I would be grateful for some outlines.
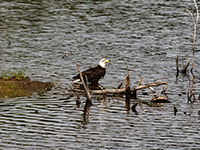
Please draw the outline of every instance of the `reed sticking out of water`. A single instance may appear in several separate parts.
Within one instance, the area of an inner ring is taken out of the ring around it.
[[[187,61],[189,62],[185,65],[184,66],[181,72],[184,74],[186,74],[187,69],[190,63],[190,61]]]
[[[177,53],[176,60],[176,68],[177,72],[176,77],[178,77],[179,73],[178,60],[178,55]]]
[[[194,103],[196,99],[195,96],[194,92],[193,94],[193,76],[191,76],[192,79],[189,79],[189,86],[187,94],[188,98],[188,103]],[[192,98],[193,96],[193,100],[191,100]]]
[[[130,100],[131,96],[130,85],[130,80],[128,66],[127,64],[127,73],[125,83],[125,87],[126,99],[126,103],[125,107],[127,108],[127,113],[129,113],[130,107]]]
[[[193,74],[194,59],[195,57],[195,48],[196,34],[196,28],[199,18],[199,14],[198,7],[196,1],[197,0],[193,0],[196,8],[196,9],[197,14],[196,23],[194,17],[191,11],[187,9],[184,9],[189,12],[193,20],[194,26],[194,35],[193,46],[193,50],[192,48],[193,52],[193,57],[191,69],[191,73]]]
[[[195,19],[192,12],[190,10],[186,9],[183,9],[189,12],[192,18],[194,25],[194,34],[193,45],[192,49],[193,53],[192,62],[191,70],[190,71],[192,75],[190,79],[189,80],[189,87],[187,93],[188,102],[193,103],[195,100],[196,99],[194,94],[193,91],[194,76],[193,71],[195,55],[195,48],[196,34],[196,30],[197,24],[199,20],[199,14],[198,7],[196,1],[197,0],[193,0],[194,2],[194,4],[196,8],[197,17],[195,22]],[[181,69],[181,73],[186,74],[187,72],[187,68],[189,65],[190,61],[188,61],[188,62],[185,66],[184,64],[182,71]],[[176,64],[177,72],[176,77],[178,77],[179,70],[178,69],[178,56],[177,54],[176,60]],[[191,99],[193,96],[194,100],[192,101]]]
[[[187,9],[184,9],[189,12],[193,20],[194,26],[194,33],[193,46],[192,51],[193,49],[193,56],[191,70],[190,70],[192,74],[191,79],[189,81],[188,96],[188,102],[194,103],[196,99],[194,94],[193,91],[194,76],[193,71],[194,62],[195,54],[195,49],[196,33],[196,28],[199,18],[199,14],[198,7],[196,1],[197,0],[193,0],[196,8],[197,15],[196,22],[195,21],[194,17],[191,11]],[[192,101],[191,99],[193,96],[194,100]],[[191,88],[190,86],[191,83]]]
[[[178,111],[178,110],[174,104],[174,116],[176,116],[176,115]]]
[[[198,7],[196,1],[197,0],[193,0],[196,8],[197,17],[195,22],[195,20],[193,14],[190,10],[186,9],[183,9],[189,12],[192,18],[194,25],[194,35],[193,44],[192,51],[193,49],[193,54],[192,63],[191,70],[190,70],[193,76],[194,76],[193,74],[193,70],[195,58],[195,49],[196,35],[196,29],[199,18],[199,14]],[[186,74],[187,67],[189,66],[190,61],[187,61],[189,62],[185,65],[184,66],[181,72],[184,74]],[[176,61],[176,68],[178,64],[178,56],[177,54]],[[178,70],[176,71],[178,72]],[[177,74],[178,77],[178,73]]]

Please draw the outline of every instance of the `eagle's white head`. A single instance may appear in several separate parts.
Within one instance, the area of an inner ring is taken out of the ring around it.
[[[103,59],[100,60],[99,65],[103,68],[105,68],[106,63],[109,63],[109,60],[103,58]]]

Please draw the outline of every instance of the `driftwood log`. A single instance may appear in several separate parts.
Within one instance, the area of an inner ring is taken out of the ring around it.
[[[120,88],[122,89],[111,89],[95,90],[89,90],[90,94],[95,94],[93,95],[98,94],[124,94],[126,90],[125,88]],[[137,87],[130,88],[131,93],[132,92],[146,88],[154,86],[165,85],[166,85],[168,84],[164,81],[160,82],[157,82],[143,85],[135,86]],[[84,90],[76,89],[72,89],[69,91],[80,92],[84,92]]]

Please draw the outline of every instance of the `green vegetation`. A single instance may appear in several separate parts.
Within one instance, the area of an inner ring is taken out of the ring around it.
[[[17,71],[6,71],[6,72],[0,75],[0,98],[10,98],[17,97],[30,96],[34,93],[43,93],[49,90],[51,90],[54,85],[52,82],[47,82],[33,81],[26,77],[24,72],[20,71],[16,72]]]
[[[4,79],[8,79],[13,78],[11,77],[18,79],[16,80],[21,80],[25,78],[26,78],[25,73],[22,71],[9,71],[11,70],[4,72],[6,73],[0,74],[0,78]]]

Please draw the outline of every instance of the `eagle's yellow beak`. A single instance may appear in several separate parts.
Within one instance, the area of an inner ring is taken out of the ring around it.
[[[106,60],[103,62],[108,63],[109,63],[109,60]]]

